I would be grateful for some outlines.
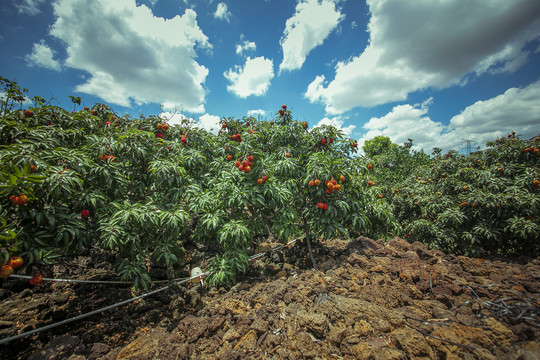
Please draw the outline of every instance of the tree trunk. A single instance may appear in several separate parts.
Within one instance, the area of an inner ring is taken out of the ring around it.
[[[316,268],[317,264],[312,251],[311,241],[310,237],[309,228],[308,224],[304,216],[302,216],[303,218],[303,222],[306,239],[309,255],[311,259],[313,266],[313,268]]]

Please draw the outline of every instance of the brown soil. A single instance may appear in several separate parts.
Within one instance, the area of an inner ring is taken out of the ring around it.
[[[300,244],[271,253],[255,262],[243,280],[228,292],[202,289],[195,285],[175,291],[167,290],[127,305],[0,346],[0,359],[332,359],[540,359],[540,259],[481,259],[450,255],[429,250],[419,243],[411,244],[397,237],[387,244],[360,237],[356,241],[334,240],[313,249],[320,262],[318,269],[309,269],[305,247]],[[7,279],[0,289],[0,339],[50,324],[130,298],[129,287],[48,282],[33,288],[20,279]],[[50,276],[62,278],[89,272],[91,268],[97,268],[89,278],[105,280],[110,273],[109,262],[93,263],[87,259],[78,259],[77,266],[89,266],[86,272],[75,266],[56,266]]]

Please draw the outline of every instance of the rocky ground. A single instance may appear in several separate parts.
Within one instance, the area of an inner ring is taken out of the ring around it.
[[[0,346],[0,359],[329,359],[514,359],[531,360],[540,358],[540,259],[482,259],[450,255],[429,250],[419,243],[411,244],[397,237],[386,244],[366,238],[360,238],[354,241],[334,240],[313,249],[320,262],[318,269],[310,269],[302,243],[273,252],[255,262],[244,279],[229,291],[204,290],[195,285],[175,291],[167,290],[130,304]],[[7,279],[0,289],[0,339],[76,316],[130,298],[130,287],[48,282],[32,289],[20,279]],[[106,279],[111,272],[107,262],[95,263],[88,259],[79,259],[76,266],[56,266],[50,276],[65,277],[86,274],[92,279]]]

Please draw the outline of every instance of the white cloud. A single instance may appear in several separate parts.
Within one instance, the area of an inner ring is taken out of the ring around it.
[[[151,10],[145,5],[137,6],[134,0],[57,0],[54,4],[54,12],[56,19],[50,34],[60,39],[66,44],[68,56],[63,65],[87,72],[90,76],[86,83],[78,85],[75,90],[81,92],[97,96],[108,102],[123,106],[130,106],[133,102],[137,104],[166,102],[176,104],[182,104],[185,109],[194,112],[203,112],[205,93],[203,85],[209,70],[194,60],[196,56],[195,47],[211,48],[208,39],[197,24],[195,12],[188,8],[182,16],[178,15],[171,19],[166,19],[154,16]]]
[[[217,133],[221,127],[219,123],[221,117],[217,116],[208,114],[203,114],[205,115],[200,116],[198,121],[197,126],[206,130],[206,131],[211,132],[217,134]]]
[[[241,43],[236,45],[236,53],[240,55],[241,55],[246,51],[254,51],[256,50],[256,46],[255,42],[247,41],[248,40],[243,40]]]
[[[193,122],[193,119],[188,117],[184,114],[174,111],[165,111],[160,113],[159,117],[163,119],[166,119],[168,124],[171,125],[177,125],[181,124],[184,120],[189,120],[187,121]]]
[[[361,147],[365,141],[380,135],[389,137],[393,143],[402,145],[409,138],[414,139],[414,149],[423,148],[425,152],[429,154],[435,146],[447,151],[451,149],[458,150],[463,149],[465,139],[473,140],[479,146],[484,147],[486,142],[490,141],[514,131],[526,138],[530,138],[539,134],[540,115],[540,80],[524,88],[510,88],[502,94],[490,99],[474,103],[452,118],[448,126],[444,126],[441,122],[434,121],[427,115],[432,98],[422,104],[413,106],[408,104],[395,106],[390,112],[379,118],[373,117],[362,127],[367,131],[358,142]]]
[[[242,98],[245,98],[251,95],[260,96],[265,94],[270,84],[270,80],[274,77],[273,66],[272,60],[265,58],[261,56],[261,57],[252,58],[248,57],[244,66],[245,67],[235,66],[234,70],[230,69],[224,73],[225,78],[231,82],[231,85],[227,86],[228,91],[233,93]]]
[[[322,44],[327,37],[337,26],[344,17],[336,7],[334,1],[330,0],[300,0],[296,6],[295,14],[287,20],[283,36],[280,41],[283,53],[283,59],[279,67],[279,71],[300,69],[305,61],[307,56],[312,49]]]
[[[329,125],[334,127],[339,130],[343,131],[344,135],[347,136],[351,136],[351,135],[353,131],[356,127],[355,125],[351,125],[344,127],[343,128],[344,121],[341,117],[337,116],[337,117],[330,118],[326,117],[320,120],[313,128],[315,128],[319,127],[323,125]]]
[[[473,138],[482,144],[499,136],[505,135],[512,131],[516,131],[516,133],[528,138],[536,136],[540,133],[540,100],[540,79],[526,87],[522,88],[511,88],[507,90],[502,94],[490,99],[474,103],[452,118],[449,126],[455,131],[459,132],[462,137]]]
[[[371,17],[368,27],[370,38],[369,44],[362,54],[351,59],[337,64],[335,78],[327,84],[323,76],[317,76],[309,86],[305,96],[312,102],[324,102],[327,113],[338,114],[359,106],[370,107],[390,102],[406,100],[409,93],[431,87],[442,88],[467,81],[467,74],[514,71],[525,62],[528,54],[523,50],[525,45],[540,38],[540,2],[533,0],[501,0],[464,2],[460,0],[451,0],[432,2],[389,0],[384,1],[368,0]]]
[[[61,67],[59,62],[53,58],[55,53],[46,45],[44,40],[42,40],[38,43],[34,43],[32,53],[25,56],[25,60],[27,61],[30,66],[34,66],[41,67],[52,70],[56,71],[60,71]]]
[[[418,105],[412,105],[408,104],[395,106],[390,112],[379,118],[373,117],[362,127],[367,131],[364,135],[358,142],[360,146],[363,146],[364,142],[377,136],[386,136],[390,138],[392,142],[401,145],[410,138],[414,140],[413,144],[415,149],[423,148],[426,153],[431,153],[432,147],[442,147],[441,143],[451,147],[456,145],[454,134],[448,135],[448,129],[442,123],[431,120],[427,114],[432,100],[428,99],[425,103]]]
[[[265,116],[267,112],[265,110],[259,109],[255,109],[257,110],[249,110],[247,114],[249,116],[251,116],[257,118],[258,116],[262,116],[261,117]]]
[[[42,11],[38,7],[45,1],[43,0],[22,0],[24,1],[20,1],[15,5],[18,9],[18,13],[25,14],[33,16],[38,14]]]
[[[217,133],[221,127],[219,123],[220,117],[206,113],[198,117],[199,121],[196,121],[192,118],[182,113],[176,112],[171,112],[165,111],[160,114],[160,118],[165,119],[169,125],[178,125],[182,123],[187,121],[188,126],[198,127],[210,132],[217,134]]]
[[[19,104],[24,107],[34,105],[34,104],[31,99],[27,97],[29,96],[23,96],[24,100],[23,99],[22,103],[17,103],[15,104]],[[0,92],[0,100],[5,101],[6,101],[7,97],[5,92]],[[0,115],[3,115],[1,112]]]
[[[230,13],[226,4],[224,3],[219,3],[214,14],[214,17],[217,19],[225,20],[225,21],[229,22],[232,14]]]

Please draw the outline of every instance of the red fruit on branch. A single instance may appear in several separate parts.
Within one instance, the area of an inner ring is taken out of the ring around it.
[[[248,161],[244,159],[242,162],[242,164],[244,167],[248,166]]]
[[[262,178],[264,182],[266,182],[268,178],[265,174]]]
[[[242,165],[241,164],[238,168],[238,170],[242,172],[243,170],[244,172],[244,166]]]
[[[288,107],[286,105],[282,105],[282,109],[284,110]]]
[[[254,160],[253,156],[249,155],[248,157],[248,161],[252,162]]]
[[[23,265],[24,262],[22,258],[18,256],[15,256],[10,259],[9,265],[14,269],[18,268]]]
[[[235,134],[231,136],[231,139],[235,141],[237,140],[237,135]]]
[[[163,134],[160,132],[159,131],[156,135],[156,137],[161,138],[163,138]]]
[[[223,123],[222,126],[223,129],[227,128],[227,123]]]
[[[327,139],[323,138],[322,140],[321,138],[321,144],[324,145],[327,143]]]
[[[30,165],[30,173],[33,173],[37,171],[35,170],[37,170],[35,165],[31,164],[33,165]]]
[[[322,202],[319,202],[317,205],[317,206],[319,209],[323,209],[324,205]]]
[[[163,124],[162,127],[163,130],[166,131],[170,128],[169,127],[168,124]]]
[[[314,187],[315,182],[312,180],[310,180],[308,184],[308,186],[312,187],[313,185]]]
[[[241,166],[241,163],[238,161],[236,161],[234,165],[236,166],[234,167],[238,167],[237,168]]]
[[[90,214],[89,210],[85,209],[80,212],[80,213],[83,218],[87,218]]]
[[[14,272],[13,267],[10,265],[2,265],[2,267],[0,269],[0,278],[6,279],[7,278]]]
[[[245,167],[244,171],[247,173],[249,173],[251,171],[251,167],[249,165]]]
[[[335,186],[334,184],[334,189],[335,191],[339,191],[341,189],[341,185],[340,184],[336,184]]]
[[[324,211],[328,210],[328,204],[325,203],[323,207],[323,210],[326,210]]]
[[[258,184],[263,184],[264,180],[261,178],[260,178],[257,180]]]
[[[24,115],[27,117],[33,117],[33,112],[29,110],[24,110]]]
[[[227,155],[227,159],[228,161],[232,160],[232,155]]]
[[[329,141],[328,141],[331,145],[333,143],[334,139],[333,138],[329,138]]]
[[[284,155],[288,158],[290,158],[291,154],[288,152]]]
[[[332,195],[333,189],[327,188],[326,191],[326,193],[330,195],[331,193]]]
[[[320,184],[320,180],[319,179],[315,179],[314,184],[316,185],[314,186],[319,186]]]
[[[95,116],[96,114],[97,116],[97,111],[96,110],[92,110],[91,113],[91,114]]]
[[[158,130],[162,130],[163,126],[161,123],[157,123],[156,127]]]
[[[374,186],[375,184],[375,182],[374,182],[370,180],[369,182],[368,180],[368,185],[370,186]]]
[[[366,166],[368,170],[371,170],[373,166],[372,164],[367,164]]]
[[[341,175],[340,177],[340,181],[343,182],[345,181],[345,176]]]
[[[37,273],[29,280],[29,284],[32,285],[38,285],[42,282],[43,278],[43,276],[41,274]]]
[[[250,161],[248,161],[247,165],[251,167],[252,167],[253,163]]]

